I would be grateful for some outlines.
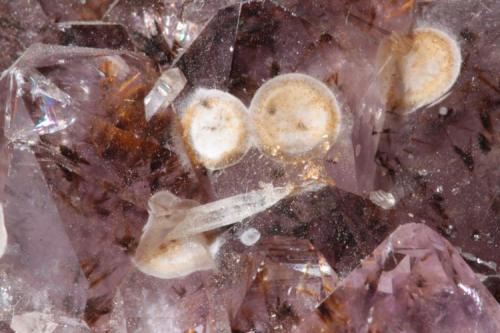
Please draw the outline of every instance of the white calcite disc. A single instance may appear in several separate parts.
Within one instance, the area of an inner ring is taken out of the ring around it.
[[[268,81],[258,89],[251,103],[250,112],[254,120],[255,129],[262,149],[273,156],[292,158],[303,156],[319,148],[328,149],[338,135],[341,119],[338,103],[334,95],[328,87],[318,80],[307,75],[294,73],[281,75]]]
[[[381,85],[383,93],[386,97],[389,105],[398,109],[404,113],[412,112],[421,107],[437,101],[449,91],[459,76],[462,59],[459,46],[456,40],[446,32],[430,27],[418,27],[409,36],[399,37],[392,36],[382,43],[379,52],[379,63],[382,81]]]
[[[191,98],[188,103],[182,118],[183,134],[185,140],[194,159],[209,169],[220,169],[234,164],[245,154],[249,147],[249,132],[247,126],[247,109],[241,101],[229,93],[213,89],[198,89]]]

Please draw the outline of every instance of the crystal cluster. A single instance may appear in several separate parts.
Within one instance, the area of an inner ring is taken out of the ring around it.
[[[0,193],[0,332],[141,332],[196,333],[246,332],[440,332],[500,333],[500,98],[499,2],[495,0],[309,0],[144,0],[88,1],[0,0]]]

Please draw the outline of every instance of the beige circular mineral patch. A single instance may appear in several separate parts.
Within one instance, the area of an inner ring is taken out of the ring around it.
[[[294,73],[281,75],[268,81],[258,89],[251,103],[250,113],[253,118],[256,131],[261,148],[267,153],[277,157],[294,158],[306,155],[312,152],[322,151],[326,152],[338,135],[341,119],[338,102],[331,90],[320,81],[307,75]]]
[[[459,46],[456,40],[444,31],[429,27],[421,27],[414,30],[410,35],[398,37],[394,35],[382,42],[379,51],[378,60],[381,77],[381,89],[387,100],[388,105],[405,113],[409,113],[421,107],[432,103],[438,100],[448,92],[456,81],[459,75],[462,60]]]
[[[183,136],[195,159],[209,169],[221,169],[236,163],[246,152],[249,147],[249,132],[247,126],[247,109],[241,101],[229,93],[213,89],[198,89],[189,101],[182,118]]]

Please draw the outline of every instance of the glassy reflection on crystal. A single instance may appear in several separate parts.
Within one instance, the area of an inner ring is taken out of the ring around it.
[[[149,93],[144,99],[145,109],[145,116],[148,121],[158,112],[167,108],[181,92],[184,88],[187,82],[187,81],[182,72],[177,68],[171,68],[162,73]]]
[[[11,92],[7,99],[5,104],[7,120],[6,127],[6,136],[12,141],[28,141],[38,135],[53,133],[64,129],[73,123],[75,120],[71,110],[71,100],[70,96],[61,90],[52,82],[45,77],[39,72],[31,69],[27,70],[12,68],[4,73],[1,79],[9,86]],[[30,113],[34,123],[28,122],[25,124],[23,116],[29,115],[26,112]]]

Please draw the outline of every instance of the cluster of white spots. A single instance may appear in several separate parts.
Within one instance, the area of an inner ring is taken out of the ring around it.
[[[249,146],[249,134],[246,108],[240,100],[228,93],[219,90],[211,89],[198,89],[190,100],[183,116],[182,121],[184,132],[184,137],[194,157],[206,167],[210,169],[219,169],[233,164],[246,153]]]
[[[412,112],[419,108],[440,100],[451,88],[459,76],[462,59],[459,46],[456,40],[447,33],[439,29],[428,27],[418,27],[409,36],[397,37],[392,36],[381,44],[379,52],[379,63],[382,80],[381,85],[383,93],[386,97],[388,103],[406,113]]]
[[[280,155],[286,157],[295,157],[303,155],[323,145],[325,148],[329,148],[329,142],[333,142],[338,135],[340,123],[340,115],[338,102],[329,88],[318,80],[306,75],[293,73],[277,76],[267,82],[258,89],[251,103],[250,111],[254,121],[257,135],[262,149],[273,155]]]

